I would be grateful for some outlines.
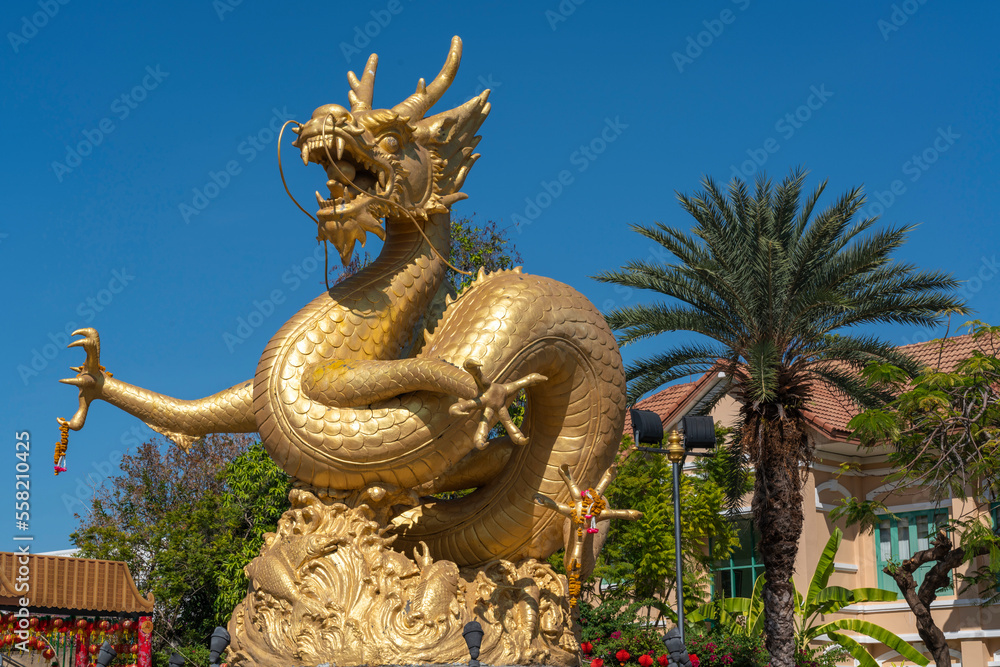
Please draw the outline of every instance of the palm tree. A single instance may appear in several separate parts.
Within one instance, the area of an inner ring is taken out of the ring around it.
[[[684,330],[699,333],[714,341],[687,343],[628,366],[630,402],[666,383],[713,369],[726,372],[741,403],[739,428],[732,453],[755,469],[752,505],[767,582],[764,591],[766,645],[774,667],[793,667],[795,642],[793,570],[803,523],[801,486],[813,453],[802,412],[814,385],[825,382],[862,407],[876,405],[889,398],[865,383],[857,373],[868,361],[886,360],[915,374],[914,362],[877,337],[839,332],[855,326],[888,323],[934,326],[945,309],[964,311],[963,303],[948,293],[959,285],[952,277],[891,260],[890,255],[903,244],[912,226],[884,229],[865,235],[878,218],[854,219],[866,200],[860,187],[848,192],[814,217],[813,213],[827,183],[799,201],[806,172],[796,169],[776,188],[762,174],[751,195],[746,183],[734,178],[725,194],[709,177],[702,180],[704,190],[691,197],[679,193],[680,205],[696,219],[691,233],[659,223],[652,226],[633,225],[632,229],[661,245],[678,260],[670,264],[634,260],[619,270],[596,275],[599,281],[658,292],[679,302],[619,308],[606,315],[624,345],[669,331]]]

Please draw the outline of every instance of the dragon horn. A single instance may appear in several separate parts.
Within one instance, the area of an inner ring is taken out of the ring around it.
[[[440,72],[430,84],[425,86],[422,78],[418,83],[417,91],[401,103],[397,104],[393,109],[399,115],[409,118],[411,122],[419,121],[425,114],[443,95],[455,78],[461,60],[462,50],[462,40],[457,36],[453,36],[449,53],[445,63]]]
[[[378,62],[378,55],[373,53],[369,58],[364,69],[362,79],[359,81],[353,71],[349,71],[347,76],[351,89],[348,94],[352,111],[366,111],[372,109],[374,83]]]

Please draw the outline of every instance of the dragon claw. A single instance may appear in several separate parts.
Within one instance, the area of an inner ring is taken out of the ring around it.
[[[529,439],[515,425],[508,411],[509,404],[520,390],[545,381],[548,378],[535,372],[509,383],[499,383],[487,381],[482,374],[482,364],[478,359],[470,358],[463,363],[463,367],[472,377],[476,384],[479,394],[476,398],[459,400],[448,409],[451,416],[467,416],[474,410],[481,410],[482,414],[474,436],[474,446],[480,450],[486,447],[489,432],[496,423],[501,422],[512,442],[520,446],[526,445]]]
[[[70,368],[78,373],[75,377],[58,380],[59,382],[79,387],[79,406],[73,417],[69,420],[60,419],[60,424],[65,422],[73,430],[78,430],[84,426],[90,402],[100,397],[104,382],[104,369],[100,364],[100,342],[98,332],[92,328],[85,328],[74,331],[72,335],[82,337],[69,343],[67,347],[83,347],[86,353],[86,358],[82,365]]]

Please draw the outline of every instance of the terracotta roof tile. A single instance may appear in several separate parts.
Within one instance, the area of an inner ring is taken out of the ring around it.
[[[816,427],[832,437],[840,439],[848,436],[848,423],[858,412],[857,407],[839,392],[825,384],[814,386],[812,399],[807,405],[806,414]],[[949,338],[898,347],[898,349],[912,357],[921,365],[939,368],[944,371],[950,371],[962,360],[969,357],[977,345],[971,334]]]
[[[120,613],[152,613],[154,602],[152,593],[144,599],[137,590],[126,563],[115,561],[28,554],[28,595],[31,607],[35,608]],[[23,554],[0,552],[0,604],[8,605],[25,593],[15,593],[15,583]]]
[[[856,406],[839,392],[826,384],[814,386],[812,397],[804,412],[814,426],[834,439],[846,439],[848,435],[847,424],[857,412]],[[962,360],[969,357],[977,345],[970,334],[946,339],[902,346],[898,348],[925,366],[932,366],[949,372]],[[696,387],[706,382],[714,373],[710,372],[697,381],[674,385],[637,403],[636,408],[654,411],[665,421],[674,421],[675,413],[696,391]],[[631,420],[627,415],[624,433],[631,433]]]

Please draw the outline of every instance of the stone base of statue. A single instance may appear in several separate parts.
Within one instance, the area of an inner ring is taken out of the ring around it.
[[[395,538],[387,534],[379,511],[364,503],[351,507],[340,500],[299,488],[290,492],[291,508],[280,519],[276,533],[267,534],[262,552],[246,569],[251,582],[247,596],[235,609],[228,628],[231,635],[229,664],[282,667],[309,665],[468,664],[470,653],[462,633],[466,623],[477,619],[484,629],[479,660],[484,664],[578,666],[579,647],[573,631],[565,577],[558,574],[546,563],[531,559],[515,563],[497,560],[475,569],[461,568],[451,561],[433,561],[427,553],[414,552],[415,559],[389,548]]]

